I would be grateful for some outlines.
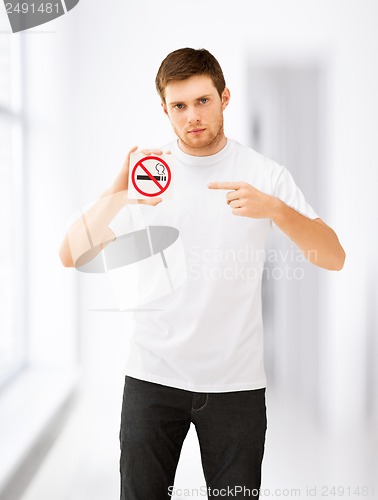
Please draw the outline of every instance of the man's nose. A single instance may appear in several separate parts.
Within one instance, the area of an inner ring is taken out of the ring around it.
[[[188,111],[188,115],[187,115],[189,123],[201,122],[201,118],[200,113],[197,107],[193,106],[194,107],[189,107]]]

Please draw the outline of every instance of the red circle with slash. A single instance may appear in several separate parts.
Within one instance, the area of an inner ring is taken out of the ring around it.
[[[138,161],[133,168],[131,178],[134,188],[141,194],[148,197],[154,197],[158,196],[167,190],[171,181],[171,171],[168,165],[162,158],[155,156],[146,156]],[[159,181],[155,179],[153,175],[142,163],[147,160],[156,160],[164,166],[167,170],[167,180],[165,186],[161,185]],[[140,167],[150,179],[152,181],[156,184],[157,188],[156,192],[149,193],[145,192],[138,187],[135,177],[136,171]]]

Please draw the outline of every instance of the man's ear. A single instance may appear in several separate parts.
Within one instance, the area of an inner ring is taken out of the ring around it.
[[[226,86],[224,90],[223,90],[221,99],[222,103],[222,110],[224,110],[227,106],[229,104],[230,98],[231,97],[229,89]]]
[[[167,109],[166,105],[164,101],[163,102],[162,100],[161,105],[163,108],[164,113],[167,115],[168,115]]]

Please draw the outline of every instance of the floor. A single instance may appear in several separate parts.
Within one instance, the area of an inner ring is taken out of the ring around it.
[[[83,381],[70,416],[44,461],[20,500],[116,500],[119,496],[118,460],[119,456],[118,432],[123,385],[123,376],[119,359],[121,342],[110,343],[108,337],[94,335],[89,341],[94,350],[88,354],[89,361],[83,375]],[[264,462],[261,498],[285,497],[290,498],[318,498],[373,499],[378,497],[378,470],[377,435],[364,429],[361,435],[349,435],[341,439],[334,439],[319,432],[308,415],[301,409],[300,402],[284,402],[272,387],[267,393],[268,429]],[[191,428],[184,444],[176,476],[174,500],[205,498],[205,483],[201,468],[199,451],[195,430]],[[113,355],[117,361],[108,364]],[[101,362],[97,354],[101,352]]]

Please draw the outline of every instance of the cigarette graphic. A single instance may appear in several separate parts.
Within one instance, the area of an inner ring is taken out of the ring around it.
[[[165,171],[165,167],[162,163],[158,163],[155,167],[159,175],[156,175],[152,176],[152,177],[158,181],[166,181],[167,177]],[[152,181],[151,176],[148,175],[137,175],[137,180],[147,180]]]

